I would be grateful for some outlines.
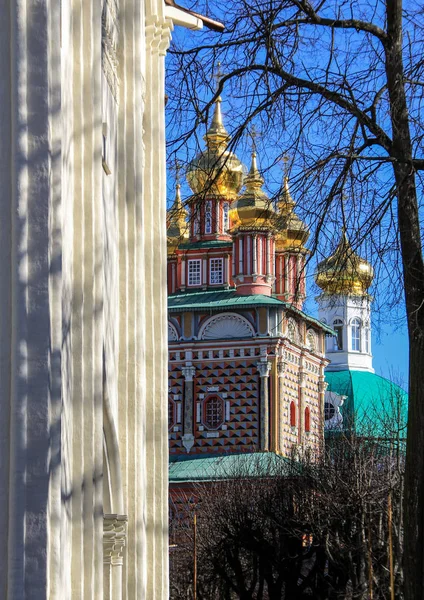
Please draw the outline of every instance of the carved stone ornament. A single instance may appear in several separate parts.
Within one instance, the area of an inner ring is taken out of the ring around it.
[[[168,322],[168,341],[176,341],[178,340],[178,336],[177,331],[174,325]]]
[[[107,81],[115,101],[118,103],[119,99],[119,88],[118,65],[117,51],[119,34],[118,5],[116,0],[104,0],[102,16],[102,68]]]
[[[268,377],[271,370],[271,365],[272,364],[267,361],[263,362],[261,362],[257,363],[257,369],[259,373],[260,377]]]
[[[165,56],[171,40],[171,33],[173,29],[173,23],[171,19],[165,18],[158,18],[155,14],[146,19],[146,41],[153,51],[157,51],[160,56]]]
[[[228,313],[215,316],[208,320],[205,325],[203,325],[199,333],[199,339],[209,340],[253,337],[255,333],[253,326],[249,322],[248,320],[241,316],[233,313],[229,314]]]
[[[182,369],[182,374],[185,379],[187,382],[191,382],[195,376],[195,372],[196,370],[194,366],[188,365],[190,366],[183,366]]]
[[[286,371],[287,365],[288,364],[284,361],[279,361],[277,364],[277,373],[278,377],[283,377]]]
[[[304,387],[306,384],[306,372],[302,370],[300,370],[298,375],[299,381],[299,385],[300,387]]]
[[[126,544],[127,528],[127,521],[128,519],[126,515],[108,514],[104,514],[103,537],[103,560],[104,564],[108,564],[114,566],[123,566],[123,551]]]
[[[184,434],[182,437],[182,443],[187,452],[188,453],[189,453],[194,444],[194,436],[191,434]]]

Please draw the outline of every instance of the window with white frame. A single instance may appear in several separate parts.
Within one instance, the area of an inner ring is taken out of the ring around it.
[[[193,259],[188,261],[188,286],[194,286],[201,285],[201,259]]]
[[[337,351],[338,350],[343,350],[343,321],[340,319],[335,319],[333,322],[333,328],[336,333],[336,337],[333,340],[333,350]]]
[[[223,258],[217,258],[215,259],[210,259],[210,285],[217,284],[223,284]]]
[[[200,219],[198,214],[196,214],[194,218],[193,225],[193,234],[194,236],[198,236],[200,233]]]
[[[361,352],[361,322],[359,318],[354,318],[351,323],[351,347],[352,351],[356,351]]]
[[[226,201],[223,205],[223,232],[226,233],[229,227],[229,203],[227,202]]]
[[[207,201],[205,211],[205,234],[209,234],[212,233],[212,205],[211,201]]]

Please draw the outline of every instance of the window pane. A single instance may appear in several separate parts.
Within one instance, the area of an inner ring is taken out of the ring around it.
[[[225,202],[223,206],[223,231],[226,233],[229,227],[229,203]]]
[[[221,399],[217,397],[213,397],[206,400],[204,409],[205,411],[204,418],[205,426],[211,429],[215,429],[221,425],[223,421],[223,403]]]
[[[223,284],[223,259],[222,258],[218,259],[210,259],[210,284]]]
[[[200,259],[196,260],[188,260],[188,286],[201,285],[201,260]]]
[[[351,328],[352,346],[352,350],[355,351],[360,351],[360,322],[356,319],[355,318],[352,322]]]
[[[210,234],[212,231],[212,208],[211,201],[208,201],[206,205],[205,216],[205,234]]]

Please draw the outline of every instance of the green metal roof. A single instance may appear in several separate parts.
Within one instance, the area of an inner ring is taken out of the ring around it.
[[[273,296],[257,295],[238,295],[235,289],[220,289],[222,290],[192,291],[183,293],[179,292],[168,296],[168,310],[169,312],[217,310],[243,309],[261,307],[281,307],[292,311],[300,316],[309,322],[314,324],[331,335],[335,335],[334,331],[327,325],[289,304],[282,301]]]
[[[214,240],[209,240],[206,241],[191,242],[180,244],[178,248],[180,250],[187,250],[198,249],[211,248],[232,247],[232,241]]]
[[[374,373],[352,370],[344,370],[342,371],[326,371],[325,376],[328,386],[328,390],[347,397],[342,405],[341,410],[344,425],[349,429],[353,428],[362,435],[369,435],[375,437],[394,437],[397,433],[399,426],[403,432],[401,435],[406,435],[406,427],[408,400],[407,393],[400,387],[389,380]]]
[[[284,473],[292,472],[295,465],[288,459],[271,452],[259,452],[253,453],[214,455],[171,455],[169,467],[169,483],[184,483],[230,479],[238,477],[261,477]]]

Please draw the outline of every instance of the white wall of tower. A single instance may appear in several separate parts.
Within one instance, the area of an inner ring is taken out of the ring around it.
[[[327,342],[326,355],[331,361],[326,370],[348,370],[346,369],[374,372],[372,365],[371,330],[371,298],[367,295],[335,295],[321,294],[317,299],[319,311],[319,319],[325,322],[331,327],[338,327],[337,323],[340,319],[342,326],[342,349],[338,349],[336,339],[328,338]],[[355,345],[353,341],[353,327],[356,319],[360,327],[359,349],[354,349]]]

